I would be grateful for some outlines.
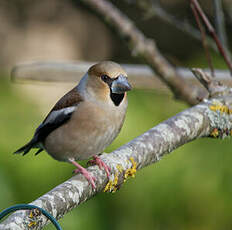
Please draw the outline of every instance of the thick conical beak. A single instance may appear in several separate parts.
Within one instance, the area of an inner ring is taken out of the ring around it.
[[[127,79],[128,78],[122,75],[120,75],[112,82],[111,87],[111,89],[112,93],[121,94],[125,93],[127,91],[131,90],[132,88]]]

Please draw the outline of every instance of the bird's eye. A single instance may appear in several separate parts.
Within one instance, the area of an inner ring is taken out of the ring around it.
[[[110,78],[106,75],[102,75],[101,78],[104,82],[107,82]]]

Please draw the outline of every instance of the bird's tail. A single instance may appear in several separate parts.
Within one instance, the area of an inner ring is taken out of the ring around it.
[[[38,143],[36,139],[37,138],[32,138],[32,140],[22,147],[18,149],[18,150],[14,152],[14,154],[18,154],[23,153],[23,155],[27,154],[32,148],[36,148],[38,146],[36,146]]]

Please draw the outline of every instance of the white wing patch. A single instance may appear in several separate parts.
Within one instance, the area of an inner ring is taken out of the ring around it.
[[[69,114],[75,111],[77,107],[78,106],[70,106],[72,107],[68,107],[58,110],[56,110],[52,111],[43,124],[52,123],[58,116],[62,114],[63,116],[64,114],[64,116]]]

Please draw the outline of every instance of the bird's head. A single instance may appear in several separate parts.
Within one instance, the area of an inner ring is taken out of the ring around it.
[[[114,62],[108,61],[104,61],[97,64],[96,64],[89,68],[88,73],[87,88],[94,91],[94,94],[100,99],[104,100],[108,100],[109,98],[113,101],[116,106],[118,106],[123,99],[126,92],[127,91],[131,90],[132,88],[127,79],[127,75],[120,65]]]

